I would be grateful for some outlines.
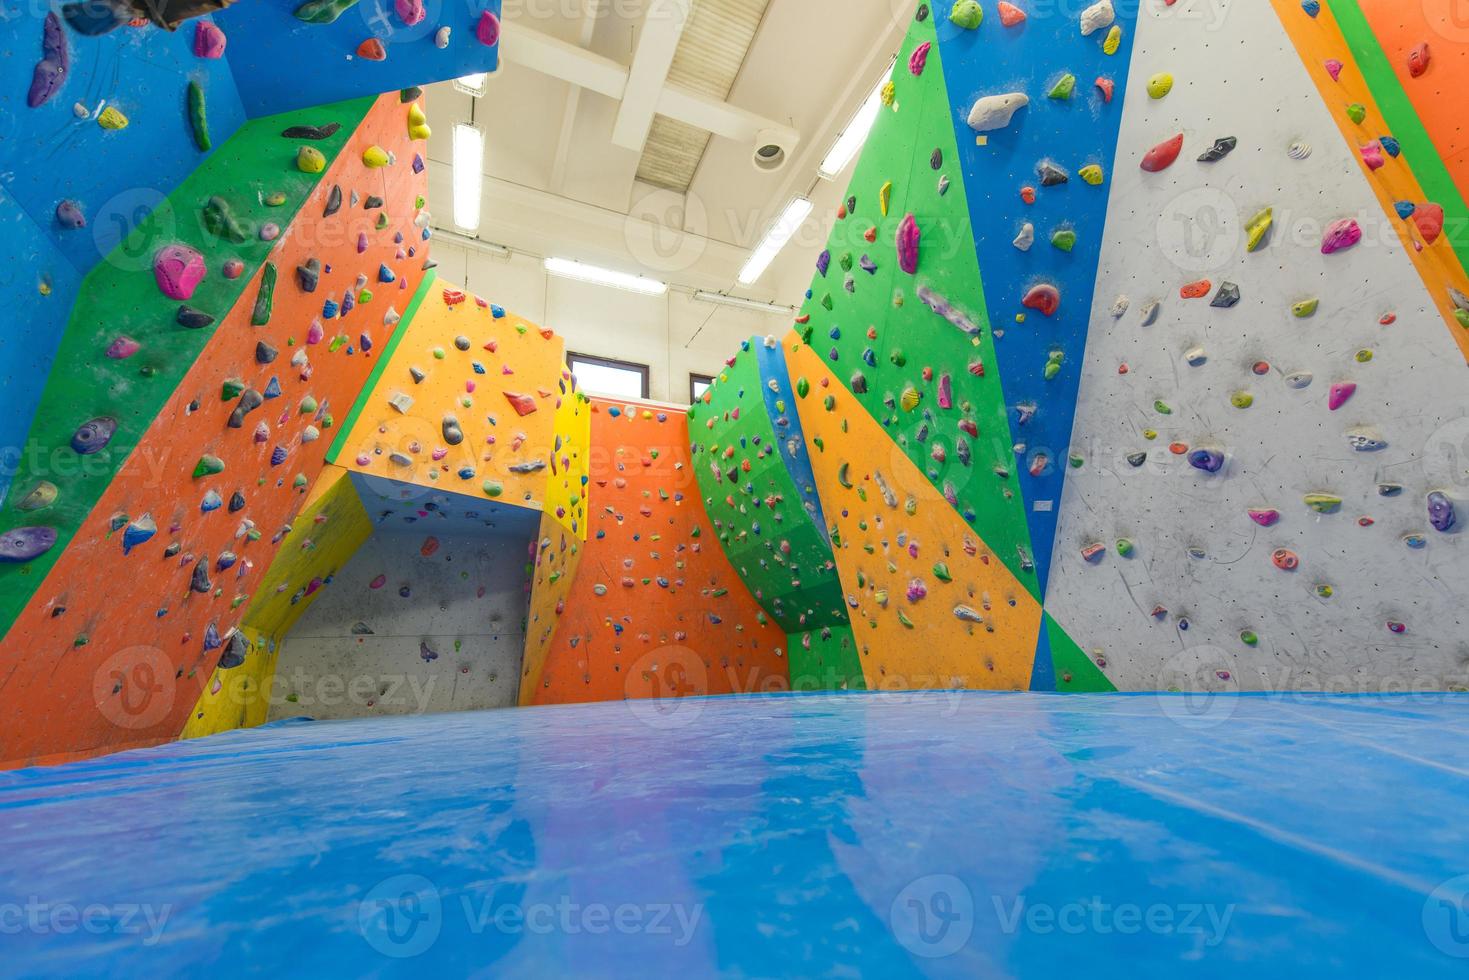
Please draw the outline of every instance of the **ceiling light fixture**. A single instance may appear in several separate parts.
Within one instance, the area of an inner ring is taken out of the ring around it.
[[[459,123],[454,126],[452,151],[453,165],[453,219],[456,226],[470,232],[477,230],[481,219],[481,199],[483,182],[484,133],[474,125]]]
[[[482,97],[487,93],[488,73],[473,73],[453,80],[453,87],[458,91],[476,98]]]
[[[638,275],[629,274],[582,263],[574,260],[553,257],[544,259],[544,269],[552,275],[611,287],[646,295],[664,295],[667,291],[668,285],[661,281]]]
[[[779,218],[774,222],[751,254],[738,276],[739,282],[744,285],[752,285],[758,281],[774,259],[790,240],[813,210],[812,201],[803,197],[796,197],[788,204]]]
[[[447,229],[434,226],[432,232],[434,240],[444,242],[499,258],[508,258],[512,253],[511,249],[503,245],[459,234]]]
[[[891,76],[896,60],[889,65],[874,89],[836,140],[818,169],[818,177],[830,180],[840,175],[858,154],[868,137],[877,119],[882,102],[882,91]]]
[[[697,301],[734,308],[793,317],[798,311],[796,307],[764,302],[711,291],[697,290],[692,297]]]

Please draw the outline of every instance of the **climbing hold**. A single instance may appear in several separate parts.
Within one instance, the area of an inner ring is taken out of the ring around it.
[[[1057,287],[1048,283],[1038,283],[1027,291],[1022,300],[1022,305],[1030,309],[1036,310],[1048,317],[1054,316],[1058,310],[1061,299],[1060,293]]]
[[[326,162],[324,154],[317,148],[309,146],[303,146],[298,149],[296,160],[297,169],[304,173],[320,173],[325,170]]]
[[[1241,299],[1239,287],[1234,283],[1226,281],[1221,283],[1218,291],[1211,301],[1211,307],[1220,308],[1233,308]]]
[[[1174,163],[1182,150],[1184,135],[1180,133],[1174,137],[1152,148],[1143,158],[1140,164],[1141,169],[1148,172],[1159,172],[1169,167]]]
[[[274,263],[266,262],[263,268],[258,292],[252,311],[251,323],[255,326],[263,326],[269,323],[272,315],[274,290],[277,279],[277,269]]]
[[[64,199],[56,206],[55,215],[58,225],[65,229],[74,230],[80,229],[86,226],[86,222],[80,202],[70,199]]]
[[[452,415],[445,415],[441,424],[442,435],[446,443],[451,446],[458,445],[464,440],[464,434],[456,417]]]
[[[1122,26],[1114,24],[1109,30],[1103,42],[1102,49],[1104,54],[1109,56],[1115,55],[1120,48],[1122,37]]]
[[[893,188],[893,181],[886,181],[879,190],[879,203],[881,212],[883,216],[888,216]]]
[[[431,134],[431,129],[428,124],[426,116],[419,103],[415,103],[410,106],[408,117],[408,135],[411,140],[428,140]]]
[[[36,526],[13,528],[0,535],[0,562],[11,563],[21,563],[28,562],[46,553],[56,544],[58,534],[55,528]]]
[[[1105,555],[1106,550],[1105,545],[1099,542],[1095,542],[1084,546],[1081,550],[1081,555],[1084,561],[1094,564],[1098,563]]]
[[[913,214],[909,212],[899,225],[896,236],[896,245],[900,268],[909,275],[917,274],[921,233]]]
[[[1341,408],[1353,396],[1357,389],[1357,384],[1350,382],[1339,382],[1333,384],[1329,391],[1328,406],[1330,411],[1335,411]]]
[[[1359,103],[1353,103],[1348,106],[1346,110],[1348,117],[1356,124],[1362,124],[1366,116],[1366,110],[1365,106]]]
[[[1287,154],[1291,159],[1299,161],[1309,158],[1312,152],[1312,147],[1309,143],[1299,140],[1292,143],[1287,150]]]
[[[475,31],[476,37],[480,43],[486,46],[493,46],[497,44],[500,34],[500,22],[495,13],[487,10],[482,12],[476,24]]]
[[[1246,248],[1248,252],[1254,252],[1263,246],[1273,223],[1273,208],[1266,207],[1251,218],[1246,227],[1247,233]]]
[[[204,276],[206,269],[202,254],[187,245],[174,244],[165,246],[154,255],[153,268],[156,282],[161,292],[173,299],[188,300]]]
[[[1232,406],[1238,409],[1247,409],[1253,405],[1254,397],[1252,393],[1242,390],[1234,392],[1231,396],[1230,401]]]
[[[322,126],[306,125],[291,126],[282,131],[282,136],[287,139],[294,140],[305,140],[318,141],[326,139],[335,134],[340,128],[340,122],[331,122]]]
[[[1299,371],[1285,375],[1284,380],[1287,386],[1293,389],[1303,389],[1309,386],[1312,382],[1314,377],[1311,371]]]
[[[196,23],[195,33],[193,40],[193,52],[196,57],[207,59],[218,59],[224,54],[227,40],[225,33],[216,25],[209,21],[201,20]]]
[[[967,121],[969,126],[976,132],[984,132],[1002,128],[1009,125],[1015,112],[1029,104],[1029,98],[1022,92],[1013,92],[1004,94],[988,96],[978,100],[970,111]]]
[[[79,455],[90,455],[98,453],[107,446],[117,431],[118,423],[115,418],[108,416],[99,416],[84,423],[74,432],[70,443],[73,450]]]
[[[1205,472],[1216,473],[1223,467],[1225,460],[1224,454],[1214,449],[1197,449],[1188,454],[1188,463],[1195,468]]]
[[[1052,86],[1048,92],[1048,98],[1061,101],[1070,100],[1074,93],[1076,82],[1074,74],[1066,72]]]
[[[530,395],[506,391],[503,395],[519,416],[524,417],[537,411],[537,405],[534,398]]]
[[[1374,452],[1386,448],[1387,442],[1368,427],[1356,427],[1348,430],[1345,434],[1349,447],[1358,452]]]
[[[1144,327],[1152,326],[1157,320],[1160,314],[1161,308],[1161,301],[1153,300],[1145,304],[1141,311],[1140,321],[1140,325]]]
[[[1083,36],[1089,36],[1097,31],[1112,26],[1115,20],[1115,11],[1111,0],[1099,0],[1083,10],[1080,17],[1080,31]]]
[[[248,241],[249,235],[235,217],[227,200],[217,195],[209,197],[202,209],[203,226],[212,236],[238,244]]]
[[[1330,223],[1324,231],[1321,248],[1322,254],[1332,254],[1352,247],[1359,243],[1362,237],[1362,230],[1356,221],[1350,218],[1346,218]]]
[[[194,479],[209,475],[215,475],[224,471],[226,465],[219,457],[205,453],[198,461],[192,473]]]
[[[1272,554],[1272,562],[1279,569],[1287,571],[1292,571],[1299,567],[1299,557],[1292,551],[1283,548],[1275,550]]]
[[[1167,96],[1173,87],[1174,79],[1171,74],[1164,72],[1155,74],[1149,78],[1146,88],[1150,97],[1155,100],[1161,99]]]
[[[1037,165],[1037,172],[1041,179],[1042,186],[1058,186],[1069,182],[1069,173],[1053,162],[1045,159]]]
[[[1003,27],[1014,27],[1024,22],[1027,18],[1025,12],[1014,4],[1001,0],[997,4],[997,14]]]
[[[391,155],[380,146],[373,144],[363,151],[361,158],[364,165],[372,170],[388,165],[391,161]]]
[[[1102,168],[1096,164],[1089,164],[1081,168],[1078,173],[1084,182],[1092,186],[1099,186],[1103,183],[1104,175]]]
[[[1410,51],[1407,58],[1408,69],[1411,77],[1416,78],[1420,77],[1427,72],[1431,62],[1431,50],[1428,42],[1421,42]]]
[[[334,22],[340,17],[342,13],[354,6],[359,0],[309,0],[295,9],[294,16],[298,19],[307,23],[316,24],[329,24]]]
[[[387,57],[387,51],[381,40],[376,37],[370,37],[360,43],[356,50],[356,55],[366,60],[378,62],[385,61]]]
[[[1317,513],[1326,514],[1333,513],[1341,507],[1342,499],[1338,496],[1325,493],[1311,493],[1304,496],[1303,501],[1308,508]]]
[[[1302,319],[1308,318],[1314,314],[1319,307],[1319,298],[1313,298],[1311,299],[1302,301],[1295,303],[1292,307],[1292,313],[1294,317]]]
[[[916,47],[910,57],[908,67],[911,74],[916,77],[921,76],[925,68],[932,44],[926,41]]]
[[[303,292],[314,293],[318,287],[321,271],[321,264],[319,259],[312,257],[297,266],[295,272],[298,285]]]
[[[949,15],[950,22],[963,29],[970,30],[978,29],[983,20],[983,10],[977,0],[956,0]]]
[[[114,131],[126,128],[130,123],[127,116],[115,107],[109,105],[101,112],[97,118],[98,125],[104,129]]]
[[[1206,278],[1195,282],[1186,284],[1180,288],[1180,297],[1186,299],[1195,299],[1207,295],[1212,288],[1212,282]]]
[[[65,81],[70,67],[69,49],[60,20],[54,12],[47,12],[42,28],[42,57],[34,67],[27,97],[27,106],[34,109],[47,102],[58,92]]]
[[[123,533],[122,544],[124,555],[130,554],[132,549],[154,537],[157,532],[157,526],[150,514],[145,514],[128,524]]]
[[[1248,510],[1248,515],[1252,521],[1262,527],[1270,527],[1275,525],[1280,519],[1281,515],[1278,510],[1271,508],[1257,508]]]
[[[1411,215],[1426,245],[1431,245],[1435,243],[1442,233],[1445,218],[1442,206],[1431,202],[1415,208]]]
[[[1254,631],[1248,630],[1243,630],[1239,635],[1240,641],[1245,645],[1251,647],[1256,647],[1259,642],[1259,637]]]
[[[187,87],[188,115],[196,147],[202,152],[206,152],[213,146],[208,127],[206,102],[204,90],[196,81],[191,80]]]
[[[1110,103],[1114,97],[1115,91],[1115,83],[1113,79],[1105,76],[1100,76],[1094,81],[1094,86],[1097,90],[1101,98],[1103,103]]]
[[[1074,249],[1077,239],[1077,233],[1071,228],[1062,228],[1054,231],[1050,239],[1052,245],[1061,251],[1070,252]]]
[[[1217,138],[1212,146],[1197,158],[1198,162],[1218,162],[1230,154],[1237,147],[1237,138],[1232,136]]]
[[[1452,501],[1443,491],[1433,491],[1427,495],[1427,505],[1430,524],[1439,532],[1448,532],[1456,525],[1456,511]]]

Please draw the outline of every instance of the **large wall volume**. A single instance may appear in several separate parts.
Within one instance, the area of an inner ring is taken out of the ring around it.
[[[701,500],[689,453],[690,421],[681,410],[591,400],[590,512],[586,540],[576,545],[574,576],[567,573],[570,544],[555,529],[539,543],[535,586],[537,607],[550,634],[541,659],[527,655],[521,697],[525,705],[729,693],[765,693],[787,689],[791,682],[786,631],[765,613],[720,550],[713,523]]]
[[[29,437],[45,451],[26,456],[0,519],[6,562],[0,570],[0,616],[11,624],[3,645],[16,656],[0,691],[17,709],[2,722],[7,759],[36,760],[176,737],[320,469],[337,417],[351,406],[375,361],[370,346],[387,342],[420,281],[425,260],[414,204],[424,190],[406,105],[395,94],[250,122],[156,209],[175,220],[140,228],[115,255],[145,257],[101,264],[78,297]],[[325,140],[299,135],[294,126],[341,124]],[[120,596],[116,582],[138,583]]]
[[[1412,256],[1451,247],[1381,207],[1372,184],[1419,164],[1354,97],[1363,75],[1345,45],[1320,58],[1323,25],[1298,6],[1233,3],[1207,31],[1200,22],[1145,5],[1139,23],[1133,77],[1173,76],[1172,92],[1156,97],[1137,85],[1129,93],[1072,447],[1085,461],[1069,478],[1046,608],[1121,688],[1197,685],[1223,690],[1463,686],[1469,663],[1461,585],[1466,559],[1453,508],[1464,481],[1464,361],[1455,341],[1463,328],[1445,317]],[[1181,131],[1184,150],[1169,168],[1151,173],[1137,165],[1160,140]],[[1285,27],[1318,45],[1303,62],[1346,90],[1317,90]],[[1238,145],[1220,160],[1197,159],[1225,136]],[[1352,128],[1341,132],[1331,110],[1342,110]]]

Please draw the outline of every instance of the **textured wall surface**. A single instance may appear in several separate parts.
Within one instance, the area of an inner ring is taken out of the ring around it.
[[[1130,89],[1072,448],[1085,462],[1069,478],[1046,608],[1122,689],[1151,689],[1191,682],[1222,690],[1333,686],[1356,690],[1390,682],[1432,687],[1463,686],[1469,659],[1464,633],[1462,534],[1434,529],[1427,498],[1439,490],[1452,499],[1464,491],[1463,360],[1413,265],[1395,219],[1385,218],[1359,163],[1360,149],[1343,140],[1272,9],[1234,2],[1211,31],[1183,17],[1146,9],[1139,22],[1133,77],[1168,71],[1178,76],[1171,94],[1154,101],[1140,85]],[[1179,162],[1155,174],[1137,164],[1163,133],[1185,133]],[[1364,233],[1360,245],[1323,255],[1323,228],[1343,219],[1356,220]],[[1217,163],[1194,160],[1221,136],[1236,136],[1239,148]],[[1248,251],[1250,221],[1269,206],[1274,223],[1255,251]],[[1210,305],[1224,283],[1237,283],[1242,299],[1231,309]],[[1182,299],[1181,287],[1207,278],[1212,288],[1200,298]],[[1153,299],[1162,302],[1156,323],[1145,323],[1138,310]],[[1114,296],[1133,300],[1125,315],[1111,315]]]

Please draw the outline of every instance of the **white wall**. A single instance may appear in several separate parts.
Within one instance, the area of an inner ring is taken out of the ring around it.
[[[689,373],[716,376],[742,341],[752,336],[780,335],[791,327],[791,318],[695,302],[688,294],[672,291],[661,297],[652,297],[546,275],[539,258],[518,254],[505,258],[467,250],[439,237],[432,248],[442,277],[564,336],[571,351],[649,364],[651,399],[687,404]]]
[[[456,527],[446,530],[423,521],[412,529],[378,529],[283,640],[269,720],[307,715],[320,720],[484,709],[515,706],[524,642],[526,537],[508,533],[475,533]],[[433,534],[440,545],[430,558],[420,554],[426,538]],[[420,654],[420,641],[440,655],[428,662]],[[368,585],[378,574],[387,574],[387,584],[375,590]],[[353,634],[358,622],[373,630],[371,635]],[[411,593],[406,599],[398,591],[406,585]]]

